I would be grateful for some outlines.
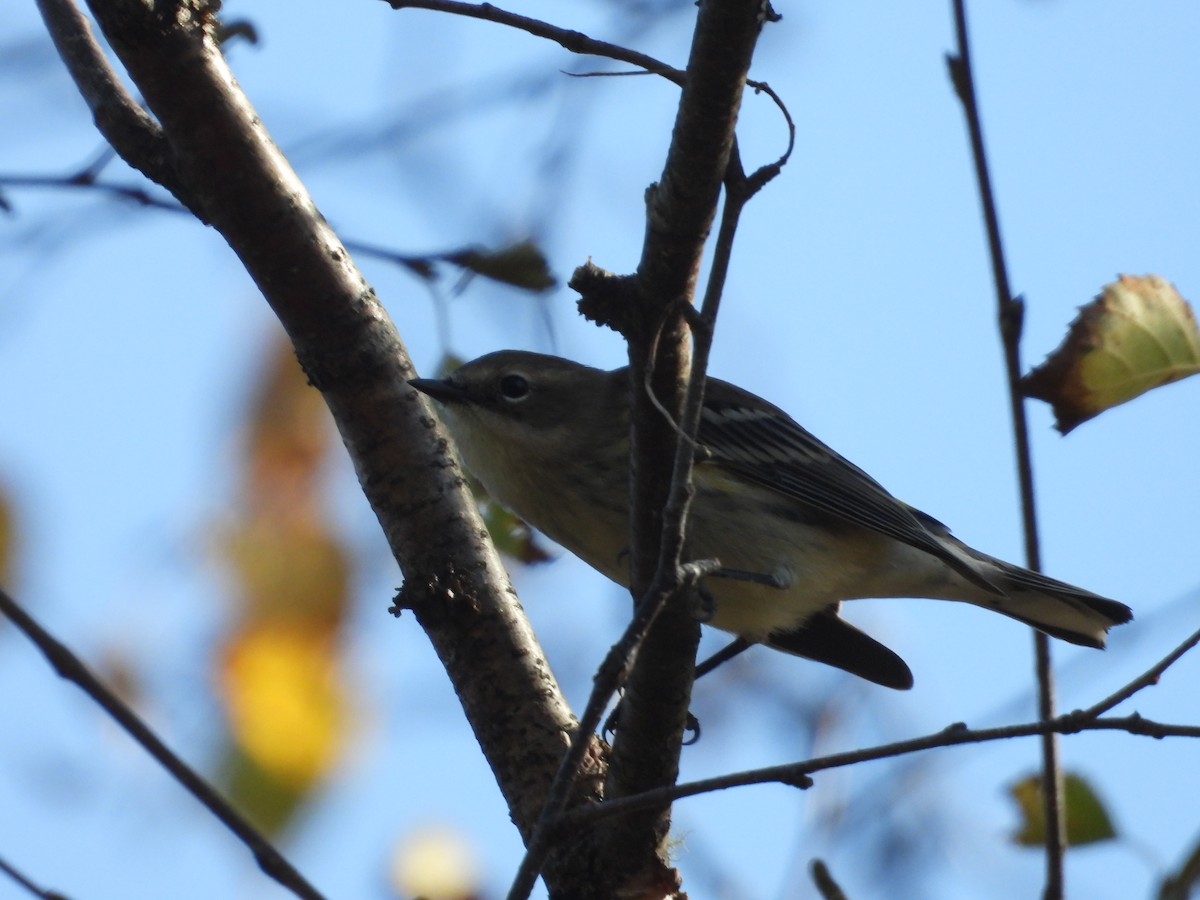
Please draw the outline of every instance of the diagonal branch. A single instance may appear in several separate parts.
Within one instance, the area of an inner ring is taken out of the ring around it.
[[[169,773],[250,849],[261,870],[298,897],[319,900],[322,896],[298,871],[205,780],[167,747],[134,711],[94,676],[78,657],[46,631],[5,591],[0,590],[0,609],[41,651],[58,674],[79,687],[89,696]]]

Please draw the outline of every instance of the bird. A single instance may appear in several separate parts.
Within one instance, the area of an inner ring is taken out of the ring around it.
[[[833,666],[880,685],[901,690],[912,687],[913,674],[901,656],[844,619],[840,614],[843,601],[868,598],[925,598],[958,601],[991,610],[1073,644],[1103,649],[1109,628],[1133,619],[1127,605],[989,555],[960,542],[940,521],[903,502],[768,401],[727,382],[708,377],[699,424],[685,550],[693,559],[718,559],[720,568],[703,582],[710,625],[737,636],[742,645],[757,644]],[[462,462],[496,501],[616,583],[628,588],[630,382],[627,368],[604,371],[555,356],[504,349],[466,363],[444,378],[416,378],[409,385],[436,401]]]

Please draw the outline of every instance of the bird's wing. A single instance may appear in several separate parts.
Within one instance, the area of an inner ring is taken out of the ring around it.
[[[939,540],[935,532],[947,530],[930,517],[912,510],[885,490],[875,480],[808,432],[780,409],[726,382],[709,378],[698,438],[708,456],[703,462],[716,465],[747,480],[837,519],[883,534],[937,556],[978,586],[998,594],[1003,592]],[[938,527],[932,531],[922,523],[926,519]]]

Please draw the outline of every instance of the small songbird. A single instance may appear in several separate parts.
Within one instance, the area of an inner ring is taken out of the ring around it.
[[[713,606],[710,624],[749,641],[828,664],[890,688],[906,689],[912,686],[912,672],[898,655],[839,617],[840,602],[860,598],[914,597],[961,601],[992,610],[1073,643],[1102,649],[1108,629],[1133,618],[1128,606],[981,553],[956,539],[942,523],[896,499],[868,475],[811,435],[778,407],[729,383],[707,380],[693,480],[695,492],[685,533],[689,558],[718,560],[722,569],[703,584]],[[630,387],[627,369],[603,371],[555,357],[519,351],[499,351],[467,363],[445,379],[414,379],[411,385],[441,403],[441,413],[465,464],[496,500],[612,580],[628,587]]]

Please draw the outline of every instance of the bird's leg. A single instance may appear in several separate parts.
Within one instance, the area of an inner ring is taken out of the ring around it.
[[[754,583],[783,590],[791,586],[793,579],[790,570],[782,567],[769,574],[749,572],[721,567],[716,561],[705,561],[684,566],[685,580],[694,581],[697,620],[703,623],[711,621],[716,611],[716,599],[700,580],[704,575]],[[751,647],[755,642],[739,637],[698,664],[695,669],[695,678],[700,678]],[[689,710],[685,729],[693,734],[683,742],[685,746],[699,741],[701,730],[699,720]],[[601,734],[606,737],[618,729],[620,718],[620,699],[604,723]]]
[[[694,678],[698,679],[712,671],[724,663],[750,648],[755,643],[740,637],[734,640],[696,666]]]
[[[734,640],[696,666],[694,678],[698,679],[753,646],[755,642],[739,637]],[[697,742],[701,734],[701,727],[698,719],[689,709],[685,731],[693,733],[682,742],[687,746]],[[618,729],[620,717],[620,699],[605,721],[602,733],[606,737]]]
[[[786,567],[782,566],[770,573],[752,572],[722,567],[710,573],[710,577],[724,578],[752,583],[784,590],[791,588],[795,581],[793,573]]]

